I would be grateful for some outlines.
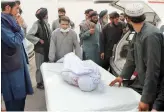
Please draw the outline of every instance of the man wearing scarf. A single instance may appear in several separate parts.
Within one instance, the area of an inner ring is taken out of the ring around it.
[[[82,42],[83,50],[83,60],[87,60],[89,59],[93,61],[98,64],[100,64],[100,60],[99,47],[99,42],[100,28],[98,23],[97,25],[98,21],[98,15],[96,11],[92,11],[91,13],[90,11],[89,18],[90,16],[90,21],[86,21],[88,22],[85,26],[81,27],[80,38],[82,39],[83,43]],[[91,22],[95,24],[95,27],[90,27],[90,24]]]
[[[57,30],[55,29],[60,28],[60,25],[59,20],[61,17],[66,15],[66,11],[65,8],[61,7],[62,8],[58,8],[58,14],[59,18],[53,21],[52,26],[52,31]],[[73,23],[70,19],[70,26],[73,30],[75,26],[74,21]]]
[[[111,55],[112,57],[112,52],[114,45],[118,43],[121,38],[123,32],[122,25],[119,21],[119,14],[117,12],[113,12],[109,14],[111,22],[112,23],[109,23],[103,28],[100,39],[101,53],[101,59],[104,60],[103,67],[104,68],[107,70],[109,69],[110,59]]]
[[[48,22],[48,12],[46,8],[41,8],[36,11],[36,16],[38,19],[33,25],[31,29],[29,31],[27,35],[27,39],[34,44],[35,58],[37,70],[36,71],[36,76],[37,88],[42,89],[44,89],[43,81],[42,76],[40,69],[40,67],[43,62],[47,62],[49,61],[48,57],[49,51],[50,38],[51,34],[50,28]]]
[[[59,19],[60,27],[61,28],[59,28],[54,31],[53,31],[51,39],[49,54],[49,58],[50,62],[55,62],[64,57],[64,55],[68,54],[69,53],[74,51],[75,48],[75,54],[81,58],[81,53],[80,46],[77,39],[77,35],[76,32],[71,29],[70,28],[70,20],[67,16],[63,16]]]
[[[2,0],[1,3],[2,10],[1,17],[1,57],[1,82],[1,88],[2,86],[1,91],[5,102],[6,110],[9,111],[24,111],[25,101],[27,93],[28,94],[33,94],[33,91],[29,73],[27,65],[28,61],[28,60],[23,44],[24,35],[22,30],[21,29],[21,25],[23,24],[20,18],[16,20],[14,16],[17,15],[19,7],[15,2],[14,0]]]

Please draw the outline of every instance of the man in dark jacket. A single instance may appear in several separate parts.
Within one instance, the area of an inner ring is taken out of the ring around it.
[[[49,60],[48,56],[49,52],[50,39],[51,35],[50,27],[48,23],[48,12],[46,8],[41,8],[36,11],[36,16],[38,19],[33,25],[32,27],[29,31],[26,37],[27,39],[35,45],[34,48],[35,54],[36,68],[37,66],[36,74],[37,88],[42,89],[44,89],[42,75],[40,69],[41,64],[44,62],[48,62]]]
[[[130,81],[129,80],[128,86],[132,88],[136,91],[142,95],[138,107],[139,111],[147,111],[151,109],[154,102],[158,94],[159,99],[164,101],[160,91],[163,91],[161,85],[161,80],[163,79],[164,75],[164,54],[163,56],[164,50],[164,42],[163,40],[164,38],[162,34],[159,29],[158,29],[153,25],[144,21],[146,18],[144,14],[144,8],[142,4],[138,3],[133,3],[135,4],[129,4],[125,10],[126,15],[129,22],[133,27],[136,32],[136,34],[133,39],[129,48],[129,49],[125,65],[124,66],[123,70],[119,77],[118,77],[113,81],[110,84],[110,86],[114,86],[113,85],[118,82],[120,86],[122,82],[124,83],[123,79],[127,79],[130,80],[131,77],[134,71],[135,70],[136,70],[138,74],[134,81]],[[157,101],[159,101],[158,98]]]
[[[111,55],[112,57],[112,52],[114,45],[118,43],[121,38],[123,32],[122,28],[122,24],[119,21],[119,14],[117,12],[113,12],[109,14],[111,22],[112,23],[109,23],[103,28],[100,39],[100,47],[101,55],[101,59],[104,60],[103,67],[104,68],[107,70],[109,69],[110,59]]]
[[[32,86],[28,69],[27,65],[28,61],[28,59],[23,45],[23,41],[24,37],[23,30],[21,30],[21,25],[23,24],[21,18],[17,18],[17,22],[14,16],[16,16],[18,12],[19,7],[20,6],[15,3],[15,1],[9,0],[2,0],[1,3],[2,12],[1,15],[1,64],[1,92],[3,96],[3,98],[5,102],[5,106],[7,111],[24,111],[26,97],[28,94],[32,94],[33,92]]]
[[[158,111],[164,111],[164,76],[161,82],[160,87],[160,88],[157,94],[157,98],[156,98],[154,103],[153,106],[153,110]]]

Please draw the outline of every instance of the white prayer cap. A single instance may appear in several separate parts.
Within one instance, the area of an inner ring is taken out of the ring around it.
[[[144,14],[144,7],[142,3],[130,3],[132,4],[128,4],[125,9],[125,14],[131,17],[138,17]]]

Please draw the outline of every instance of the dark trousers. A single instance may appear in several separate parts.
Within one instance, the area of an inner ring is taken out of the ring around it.
[[[163,102],[164,99],[157,99],[154,104],[153,107],[153,109],[156,109],[158,111],[164,111],[164,100]]]
[[[159,91],[157,93],[157,97],[154,103],[153,108],[154,109],[156,109],[158,111],[164,111],[164,78],[163,76],[160,86]]]
[[[110,66],[110,56],[109,58],[105,58],[103,61],[101,58],[101,67],[108,71],[108,70]]]
[[[109,69],[110,65],[110,64],[109,60],[105,59],[107,60],[101,60],[101,64],[104,69],[107,70]]]
[[[6,110],[9,111],[24,111],[25,103],[25,99],[27,98],[22,98],[24,99],[17,100],[13,100],[5,102]]]
[[[86,59],[85,53],[84,50],[82,56],[83,60],[87,60]]]

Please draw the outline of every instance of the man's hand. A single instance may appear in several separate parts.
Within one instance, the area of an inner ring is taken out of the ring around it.
[[[108,85],[112,86],[116,84],[114,83],[119,83],[119,87],[120,87],[123,80],[123,78],[119,77],[118,77]]]
[[[149,111],[149,104],[146,104],[142,102],[140,102],[138,107],[139,111]]]
[[[95,33],[95,29],[91,29],[89,30],[90,34],[94,34]]]
[[[18,23],[21,27],[23,24],[23,18],[18,14],[16,17],[17,24]]]
[[[44,44],[44,41],[41,39],[38,41],[42,44]]]
[[[104,53],[101,53],[101,59],[104,60]]]

